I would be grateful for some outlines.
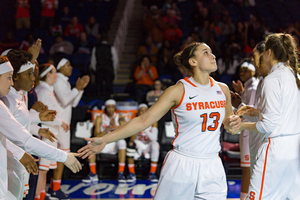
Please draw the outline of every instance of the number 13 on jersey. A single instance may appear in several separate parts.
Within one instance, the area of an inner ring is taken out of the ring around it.
[[[213,118],[213,124],[208,126],[207,128],[207,122],[208,114],[206,113],[205,113],[201,115],[200,114],[200,118],[203,118],[202,128],[202,132],[205,132],[206,130],[211,131],[215,131],[217,128],[219,124],[220,115],[221,114],[217,112],[213,112],[209,114],[209,119],[210,118]]]

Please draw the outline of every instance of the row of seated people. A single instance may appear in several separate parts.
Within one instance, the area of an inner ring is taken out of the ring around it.
[[[156,121],[153,125],[131,137],[129,139],[126,146],[126,141],[123,139],[113,143],[108,144],[99,154],[111,154],[113,155],[118,154],[118,160],[119,164],[118,169],[118,179],[119,183],[134,182],[136,179],[135,171],[134,160],[139,158],[143,156],[147,159],[151,159],[151,165],[149,175],[149,179],[153,182],[157,182],[158,180],[156,173],[157,165],[159,158],[159,143],[157,142],[158,132],[158,126]],[[120,113],[116,112],[116,100],[110,99],[105,102],[104,112],[97,116],[94,122],[93,133],[93,137],[100,137],[104,135],[113,131],[124,124],[127,121],[125,116]],[[96,154],[93,157],[89,159],[89,167],[90,171],[86,178],[81,181],[85,182],[98,182],[98,177],[96,169]],[[148,110],[148,106],[145,104],[140,104],[138,107],[137,116],[141,115]],[[128,168],[129,172],[127,176],[127,181],[125,178],[124,172],[126,160],[126,155],[127,157]]]

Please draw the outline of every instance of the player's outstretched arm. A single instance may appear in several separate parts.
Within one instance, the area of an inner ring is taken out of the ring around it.
[[[75,173],[79,172],[82,168],[81,164],[80,163],[76,158],[75,156],[76,156],[80,155],[76,153],[68,153],[67,156],[67,158],[65,162],[64,161],[65,166],[69,168],[73,173]]]
[[[126,138],[131,136],[145,129],[159,120],[163,116],[167,113],[169,109],[179,104],[180,100],[181,100],[184,88],[181,82],[175,85],[168,88],[159,98],[156,103],[151,106],[144,114],[131,120],[123,126],[112,132],[107,134],[100,138],[89,138],[91,139],[84,138],[91,143],[78,150],[79,156],[83,158],[90,157],[104,148],[106,144]]]

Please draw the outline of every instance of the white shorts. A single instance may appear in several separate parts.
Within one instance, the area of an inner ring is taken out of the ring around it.
[[[147,144],[139,140],[135,140],[136,148],[137,150],[134,157],[135,160],[139,159],[142,155],[144,155],[146,159],[150,159],[151,157],[151,161],[156,162],[159,160],[159,143],[157,141],[153,141]],[[150,154],[151,152],[151,156]]]
[[[49,160],[44,158],[40,158],[39,165],[39,169],[49,171],[49,169],[56,169],[57,167],[57,162],[52,160]],[[58,144],[57,140],[56,140],[53,142],[50,141],[46,138],[42,138],[42,141],[51,146],[57,148]]]
[[[266,139],[262,144],[258,151],[255,162],[253,170],[251,177],[248,196],[246,200],[269,199],[275,200],[296,199],[300,199],[299,183],[300,179],[300,134],[296,135],[273,138]]]
[[[119,150],[126,149],[126,143],[124,139],[122,139],[116,142],[113,142],[106,145],[104,149],[100,152],[99,153],[107,154],[111,154],[113,155],[117,154]]]
[[[59,132],[57,136],[58,140],[58,148],[66,152],[70,152],[70,131],[69,129],[66,133],[60,125],[59,130]]]
[[[227,192],[227,188],[226,177],[222,163],[220,159],[217,154],[206,158],[200,158],[190,157],[175,149],[169,152],[166,157],[164,163],[159,180],[157,190],[155,195],[154,200],[191,200],[198,199],[221,200],[226,200]]]
[[[243,167],[250,167],[250,156],[249,139],[249,132],[248,130],[244,130],[240,133],[239,137],[240,155],[240,166]]]

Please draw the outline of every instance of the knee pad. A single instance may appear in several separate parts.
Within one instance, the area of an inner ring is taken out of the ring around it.
[[[136,150],[136,143],[132,141],[130,141],[127,146],[126,152],[126,156],[129,158],[134,158],[134,157]],[[130,144],[131,143],[133,144]]]

